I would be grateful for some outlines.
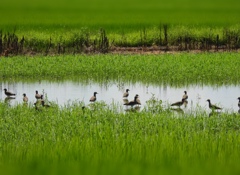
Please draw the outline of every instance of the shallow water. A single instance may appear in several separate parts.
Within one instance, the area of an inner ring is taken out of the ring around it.
[[[150,99],[154,95],[157,99],[161,99],[165,107],[173,103],[181,100],[185,89],[188,93],[188,103],[186,107],[182,106],[183,111],[189,111],[193,110],[197,107],[201,108],[209,112],[207,99],[211,99],[212,103],[222,107],[224,112],[238,112],[238,101],[237,99],[240,95],[239,88],[240,90],[240,85],[218,86],[216,87],[208,85],[190,85],[183,87],[175,87],[168,85],[162,85],[158,86],[154,85],[146,85],[139,82],[137,83],[124,83],[120,84],[113,82],[100,84],[91,82],[85,83],[68,81],[58,82],[41,81],[39,82],[17,82],[11,83],[5,82],[1,82],[0,94],[0,98],[3,102],[6,97],[3,90],[5,88],[12,92],[16,93],[16,98],[7,101],[10,105],[14,105],[18,103],[22,103],[22,94],[26,93],[29,99],[29,103],[33,103],[36,101],[35,96],[35,91],[38,90],[42,94],[47,97],[49,101],[53,101],[60,105],[67,104],[73,102],[78,102],[82,101],[86,105],[90,104],[89,100],[95,91],[98,92],[97,97],[97,101],[103,101],[107,104],[111,104],[114,103],[122,105],[123,101],[122,95],[127,88],[130,89],[128,100],[130,101],[134,99],[135,94],[139,94],[142,105],[141,109],[146,105],[146,101]],[[122,107],[126,109],[126,106]]]

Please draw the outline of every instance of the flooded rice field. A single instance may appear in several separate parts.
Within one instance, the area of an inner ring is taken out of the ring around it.
[[[141,102],[141,110],[146,106],[146,102],[154,96],[157,100],[162,100],[163,106],[168,107],[173,103],[181,100],[185,90],[187,91],[188,97],[188,101],[187,105],[180,106],[183,111],[191,111],[200,108],[209,111],[207,99],[211,100],[212,103],[224,109],[221,111],[230,112],[239,112],[238,101],[240,85],[217,86],[205,85],[189,85],[185,87],[175,87],[168,85],[146,85],[139,82],[137,83],[118,83],[114,82],[106,83],[95,83],[91,81],[87,83],[67,81],[61,82],[37,81],[39,82],[16,82],[12,83],[6,82],[1,82],[0,96],[0,100],[9,103],[9,105],[15,105],[23,102],[23,93],[26,93],[29,100],[29,104],[33,104],[36,102],[35,95],[36,90],[50,101],[57,103],[59,105],[63,105],[75,102],[82,102],[86,105],[90,104],[90,99],[94,92],[97,92],[97,101],[101,102],[102,101],[109,105],[112,104],[117,104],[122,105],[123,109],[127,107],[122,104],[124,103],[123,94],[127,88],[130,90],[127,100],[132,101],[137,93]],[[7,90],[16,94],[15,98],[8,98],[4,93],[4,88],[7,88]],[[171,107],[175,109],[179,107]]]

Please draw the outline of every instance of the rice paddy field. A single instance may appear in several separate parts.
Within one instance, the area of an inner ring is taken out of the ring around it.
[[[43,56],[20,56],[5,58],[1,58],[0,63],[0,80],[8,80],[15,81],[21,79],[27,81],[33,80],[38,81],[42,79],[51,80],[62,80],[66,79],[75,80],[92,80],[98,82],[109,82],[112,80],[117,80],[123,83],[127,81],[135,82],[140,81],[145,83],[158,84],[172,84],[176,86],[182,86],[188,84],[205,84],[218,85],[239,84],[240,77],[239,70],[238,72],[240,61],[238,52],[224,52],[222,53],[203,53],[199,54],[191,53],[166,54],[156,55],[126,55],[116,54],[83,55]]]
[[[0,38],[2,38],[2,48],[0,48],[1,53],[8,49],[14,54],[37,53],[76,53],[93,51],[106,52],[116,47],[163,46],[167,49],[171,46],[177,47],[177,50],[196,50],[194,49],[207,50],[212,49],[213,46],[228,49],[238,49],[240,45],[239,37],[240,33],[239,29],[240,23],[240,3],[238,0],[220,1],[214,0],[210,1],[204,0],[196,2],[188,0],[183,0],[179,1],[175,0],[169,1],[164,0],[160,1],[154,0],[147,2],[143,0],[133,0],[129,1],[125,0],[117,3],[109,0],[103,0],[99,1],[95,0],[88,1],[84,0],[79,1],[75,0],[68,1],[64,0],[56,1],[35,1],[25,0],[21,1],[13,0],[12,1],[2,0],[0,8]]]
[[[92,81],[100,83],[115,81],[122,83],[127,82],[142,82],[146,84],[180,86],[196,84],[219,86],[217,85],[239,85],[240,76],[239,72],[240,22],[240,1],[236,0],[205,0],[199,1],[179,0],[151,0],[147,2],[143,0],[123,0],[118,2],[107,0],[61,0],[57,1],[1,0],[0,7],[0,82],[7,81],[13,83],[20,80],[28,82],[45,80],[52,81]],[[20,103],[11,107],[0,99],[0,174],[9,175],[21,174],[30,175],[47,174],[51,175],[60,174],[117,174],[148,174],[172,174],[194,174],[198,175],[207,174],[239,174],[240,149],[240,113],[212,113],[211,118],[203,109],[196,109],[191,115],[177,115],[168,108],[164,107],[161,99],[151,98],[142,111],[119,112],[118,104],[106,104],[102,102],[93,103],[91,107],[84,107],[83,102],[75,102],[60,106],[54,102],[49,108],[36,108],[29,104]],[[128,54],[114,51],[123,48],[137,48],[137,54]],[[143,50],[147,48],[153,48],[158,50],[157,54],[140,54],[139,47]]]
[[[81,110],[82,104],[73,104],[60,109],[56,106],[48,109],[44,109],[40,112],[25,105],[21,105],[11,108],[7,108],[4,103],[0,103],[1,113],[1,142],[0,140],[1,150],[0,158],[1,164],[1,174],[117,174],[225,174],[238,174],[239,170],[238,162],[239,158],[239,115],[230,115],[214,116],[210,118],[206,114],[199,112],[198,116],[180,117],[173,116],[168,110],[162,110],[159,106],[151,107],[155,113],[147,111],[139,113],[115,113],[114,106],[104,107],[100,103],[96,103],[95,110]]]
[[[1,3],[1,12],[4,16],[1,15],[2,24],[11,26],[18,25],[22,26],[26,25],[29,29],[33,25],[39,26],[43,25],[43,27],[54,24],[86,26],[85,25],[96,27],[99,25],[107,25],[114,30],[114,26],[126,25],[130,25],[129,28],[143,24],[152,25],[160,22],[172,24],[209,24],[224,25],[239,23],[239,2],[236,0],[230,0],[226,2],[222,0],[216,1],[217,0],[209,1],[206,0],[195,2],[187,0],[176,1],[178,0],[169,1],[161,0],[163,1],[152,0],[148,2],[141,0],[138,1],[134,0],[129,1],[125,0],[118,2],[114,2],[107,0],[98,1],[94,0],[89,1],[85,0],[78,1],[74,0],[46,1],[48,0],[38,1],[22,0],[21,2],[14,0],[10,1],[4,0]]]
[[[20,103],[11,107],[2,101],[0,103],[0,165],[2,174],[193,174],[237,174],[240,170],[238,165],[240,140],[239,133],[240,122],[238,113],[214,113],[210,116],[203,108],[195,109],[194,113],[186,115],[177,115],[168,108],[164,107],[161,99],[151,98],[140,112],[134,110],[126,113],[119,112],[120,105],[116,104],[109,105],[102,102],[97,102],[90,107],[82,108],[85,104],[78,101],[61,107],[57,104],[52,104],[50,108],[40,108],[36,110],[34,106]],[[55,81],[64,81],[64,79],[75,81],[81,79],[86,81],[91,80],[98,82],[104,82],[116,79],[120,82],[131,81],[140,81],[159,84],[164,83],[182,87],[188,83],[222,85],[239,84],[238,64],[239,65],[238,53],[212,53],[192,54],[188,53],[153,55],[114,55],[108,54],[104,55],[48,56],[37,56],[33,57],[23,56],[4,58],[0,59],[1,81],[8,80],[13,82],[18,80],[37,81],[44,79]]]

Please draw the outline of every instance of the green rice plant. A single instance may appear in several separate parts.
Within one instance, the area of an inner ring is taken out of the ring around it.
[[[98,48],[101,51],[99,40],[106,40],[103,52],[109,52],[106,49],[122,46],[132,47],[133,46],[164,46],[163,50],[168,50],[170,46],[174,46],[175,50],[184,50],[199,49],[206,50],[215,49],[234,50],[239,48],[239,2],[236,0],[231,0],[227,2],[222,0],[218,1],[215,0],[211,1],[204,0],[200,2],[193,2],[189,0],[181,1],[174,0],[170,2],[165,0],[160,1],[154,0],[150,2],[132,0],[131,2],[124,0],[116,4],[108,0],[103,0],[99,1],[93,0],[89,3],[88,1],[84,0],[80,2],[74,1],[70,3],[65,0],[47,2],[46,0],[33,3],[28,0],[24,0],[20,3],[15,0],[11,1],[3,0],[0,9],[0,18],[2,34],[0,40],[3,40],[4,35],[10,34],[12,39],[14,33],[14,40],[11,40],[14,46],[9,48],[4,46],[0,46],[0,51],[1,55],[8,55],[5,51],[11,54],[34,54],[38,52],[45,54],[89,52],[90,49],[94,54],[95,50],[90,46]],[[104,29],[104,38],[99,37],[99,29]],[[88,29],[87,36],[82,29]],[[48,41],[51,37],[51,42]],[[16,43],[16,36],[18,40]]]
[[[197,54],[183,53],[181,54],[147,55],[120,55],[116,54],[96,55],[79,55],[71,56],[67,55],[59,56],[21,56],[5,58],[1,58],[0,63],[0,79],[5,80],[20,80],[28,81],[32,79],[36,81],[36,77],[40,80],[44,79],[54,81],[64,80],[83,81],[81,82],[90,81],[105,83],[112,81],[123,82],[140,82],[148,84],[150,83],[158,85],[159,84],[169,84],[172,86],[179,86],[191,84],[210,84],[214,85],[233,84],[238,84],[239,82],[238,66],[239,64],[238,53],[205,53]]]
[[[177,117],[168,110],[162,110],[157,112],[147,111],[132,113],[119,113],[109,106],[102,107],[101,103],[97,104],[99,110],[92,110],[87,107],[83,109],[81,103],[77,103],[69,104],[64,107],[55,106],[51,108],[47,108],[37,112],[34,107],[20,104],[10,108],[0,101],[0,111],[1,115],[0,120],[0,164],[1,168],[0,172],[6,174],[14,174],[18,173],[25,174],[103,174],[124,174],[128,173],[135,174],[154,174],[158,173],[167,174],[191,174],[196,171],[199,174],[233,174],[239,171],[238,161],[240,157],[238,153],[239,141],[239,130],[240,126],[239,119],[239,115],[233,114],[223,114],[220,116],[214,116],[209,118],[206,112],[196,113],[195,116],[189,116]]]
[[[158,100],[153,93],[152,96],[148,101],[146,101],[147,106],[146,106],[145,110],[150,111],[152,113],[158,113],[163,111],[163,107],[162,100]]]

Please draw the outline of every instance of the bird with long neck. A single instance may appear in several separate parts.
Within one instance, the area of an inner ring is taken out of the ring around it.
[[[41,99],[41,93],[40,95],[36,89],[35,94],[35,98],[37,99]]]
[[[24,93],[23,96],[23,102],[27,103],[28,101],[28,96],[27,98],[26,93]]]
[[[136,101],[138,105],[141,105],[140,99],[138,94],[137,97]]]
[[[180,109],[180,105],[181,107],[185,101],[183,98],[182,100],[171,104],[171,106],[178,106]]]
[[[209,108],[212,110],[220,110],[223,109],[217,106],[212,104],[209,98],[208,100],[207,100],[209,104]]]
[[[123,97],[125,98],[129,96],[129,91],[131,90],[127,89],[126,88],[126,92],[124,92]]]
[[[96,94],[99,94],[96,92],[95,91],[92,97],[91,97],[89,101],[91,102],[95,102],[97,98],[96,99]]]
[[[140,101],[139,96],[140,95],[136,94],[133,101],[128,102],[130,103],[126,103],[123,105],[132,106],[137,105],[141,105]]]
[[[9,91],[7,91],[6,87],[4,90],[6,96],[9,97],[17,95],[16,94]]]
[[[184,91],[184,94],[182,98],[184,101],[187,101],[188,98],[187,91]]]

